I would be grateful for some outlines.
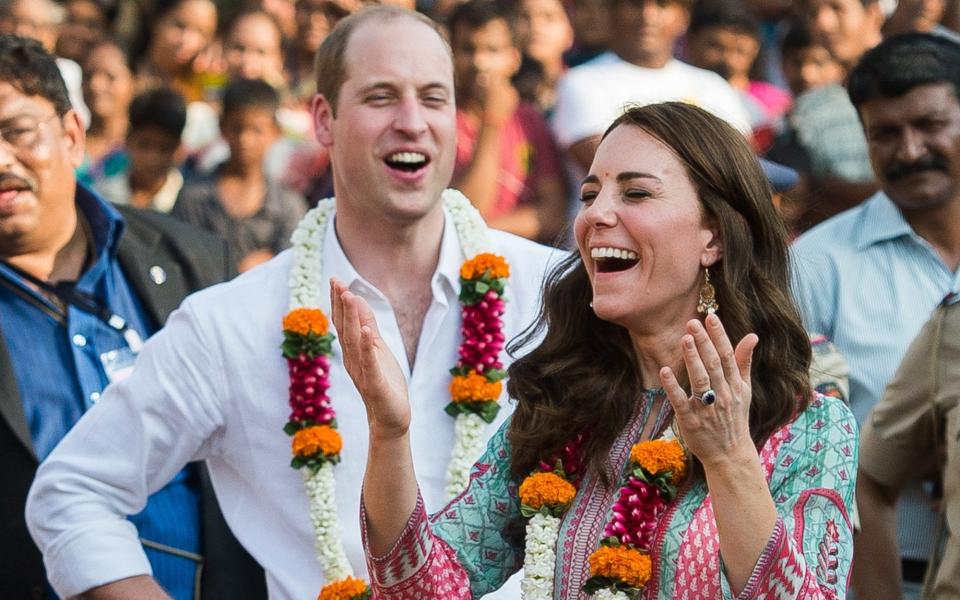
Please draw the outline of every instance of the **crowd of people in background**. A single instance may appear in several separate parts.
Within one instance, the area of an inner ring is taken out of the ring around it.
[[[940,337],[916,336],[924,326],[945,340],[935,370],[957,352],[949,334],[956,327],[960,226],[938,214],[918,217],[929,189],[908,182],[921,170],[944,172],[943,197],[960,206],[960,17],[958,0],[209,0],[0,0],[0,33],[37,39],[55,58],[86,139],[76,175],[80,199],[91,191],[117,206],[154,211],[208,231],[225,244],[229,268],[189,282],[183,292],[250,270],[291,247],[291,236],[306,212],[335,193],[330,145],[317,140],[315,55],[336,23],[372,4],[390,4],[421,12],[443,29],[452,52],[456,97],[456,157],[450,186],[463,191],[491,227],[557,248],[570,248],[581,187],[605,132],[627,105],[682,101],[707,109],[743,134],[755,154],[795,170],[788,186],[774,184],[773,202],[786,223],[793,262],[794,296],[817,355],[825,346],[842,367],[817,390],[841,396],[867,434],[865,477],[856,485],[862,503],[855,552],[871,559],[853,563],[851,578],[860,599],[884,597],[902,581],[904,597],[919,598],[922,581],[934,579],[938,532],[960,521],[960,502],[941,510],[942,480],[935,465],[925,478],[908,476],[917,455],[914,438],[933,456],[941,445],[958,444],[956,374],[949,372],[918,392],[906,387],[912,378],[927,381],[921,356],[940,346]],[[883,392],[892,379],[908,397],[936,398],[905,427],[897,426],[897,396]],[[429,159],[415,151],[388,156],[391,169],[415,171]],[[926,35],[878,55],[871,50],[912,32]],[[956,73],[943,68],[933,55],[957,58]],[[960,597],[960,581],[940,582],[941,589]],[[902,81],[886,82],[890,70],[904,70]],[[169,311],[159,311],[152,329],[157,330]],[[947,487],[960,496],[955,472]],[[896,440],[899,456],[882,440]],[[900,557],[877,549],[898,548]]]
[[[949,1],[904,0],[891,7],[877,0],[665,0],[521,0],[423,1],[387,1],[424,12],[446,27],[457,63],[458,151],[454,180],[495,227],[558,246],[570,242],[562,237],[575,207],[573,189],[592,159],[598,136],[625,102],[645,103],[677,99],[694,102],[729,120],[748,136],[755,150],[797,170],[802,177],[789,195],[777,199],[795,234],[861,201],[876,189],[859,123],[842,87],[845,72],[887,32],[928,31],[956,38],[948,22],[956,17]],[[168,212],[227,237],[242,271],[285,248],[292,221],[332,191],[329,156],[314,139],[309,105],[315,90],[313,56],[328,32],[341,19],[367,4],[360,0],[262,0],[216,3],[211,0],[68,0],[5,0],[0,8],[0,30],[35,37],[55,54],[72,99],[88,128],[87,155],[79,179],[114,202]],[[226,101],[253,92],[269,122],[252,123],[248,110]]]

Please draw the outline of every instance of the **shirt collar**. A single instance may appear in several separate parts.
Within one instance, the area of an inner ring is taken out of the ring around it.
[[[861,250],[878,243],[905,236],[915,236],[915,232],[906,220],[900,210],[884,192],[880,191],[865,202],[858,234],[857,247]]]
[[[98,259],[103,256],[115,257],[124,229],[123,219],[119,212],[106,201],[83,184],[77,181],[75,198],[77,209],[86,219],[89,226]]]
[[[447,292],[457,296],[460,290],[459,277],[460,267],[465,260],[451,215],[444,208],[444,230],[442,236],[438,264],[431,281],[434,298],[446,305]],[[346,256],[340,244],[335,231],[335,211],[326,223],[323,243],[324,269],[327,277],[336,277],[345,283],[350,290],[359,291],[365,290],[383,297],[374,285],[364,279],[356,270]]]

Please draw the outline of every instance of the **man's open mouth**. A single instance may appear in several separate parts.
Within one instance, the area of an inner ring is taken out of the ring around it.
[[[404,151],[406,152],[397,152],[388,156],[385,161],[388,166],[394,169],[407,172],[415,172],[425,167],[430,162],[428,157],[424,154],[417,152]]]

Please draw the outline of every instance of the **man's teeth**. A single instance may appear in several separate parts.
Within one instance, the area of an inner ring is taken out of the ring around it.
[[[637,260],[638,256],[635,252],[616,248],[605,247],[603,248],[593,248],[591,251],[591,257],[595,259],[612,258],[626,260]]]
[[[389,161],[393,162],[411,164],[416,164],[423,163],[427,160],[425,155],[417,152],[399,152],[388,157]]]

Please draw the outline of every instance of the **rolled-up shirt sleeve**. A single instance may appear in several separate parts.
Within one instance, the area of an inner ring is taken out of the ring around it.
[[[170,318],[165,328],[147,342],[130,377],[107,388],[100,400],[86,413],[39,468],[26,505],[27,527],[44,556],[48,579],[58,594],[68,598],[100,585],[152,572],[134,527],[125,517],[144,510],[148,496],[165,485],[186,463],[216,454],[216,432],[223,424],[220,390],[226,389],[222,365],[205,339],[187,300]]]

